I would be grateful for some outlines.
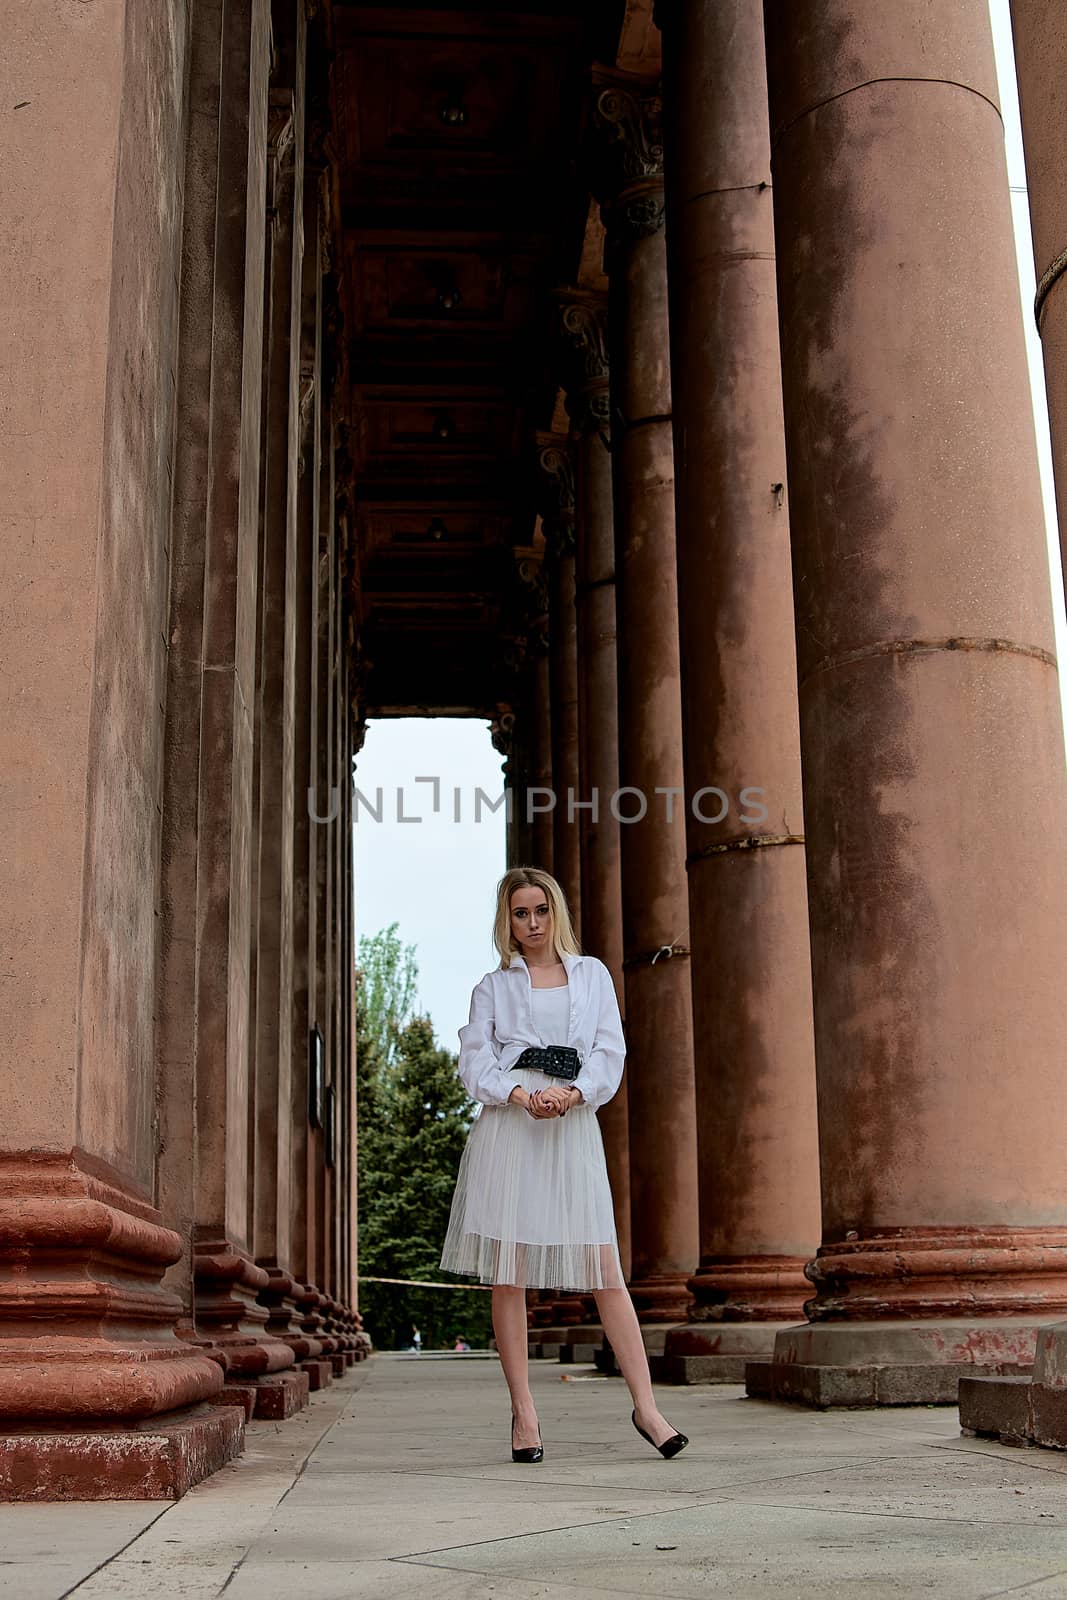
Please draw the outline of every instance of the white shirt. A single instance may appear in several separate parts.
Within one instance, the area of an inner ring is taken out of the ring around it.
[[[541,1042],[546,1045],[567,1045],[571,1002],[569,984],[564,984],[547,988],[534,987],[531,992],[531,997],[533,1021]]]
[[[513,956],[509,969],[498,968],[486,974],[472,992],[469,1023],[459,1030],[460,1050],[458,1066],[459,1076],[471,1097],[484,1104],[506,1104],[517,1080],[508,1074],[525,1048],[540,1044],[532,1003],[533,987],[525,958]],[[566,1044],[579,1050],[583,1064],[574,1085],[588,1104],[599,1108],[615,1095],[621,1080],[626,1050],[620,1012],[612,978],[606,966],[596,956],[563,955],[570,999]]]

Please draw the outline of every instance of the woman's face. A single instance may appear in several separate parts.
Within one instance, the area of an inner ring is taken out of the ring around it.
[[[523,886],[512,892],[510,903],[510,921],[512,934],[521,947],[524,955],[538,957],[538,952],[552,951],[552,922],[550,908],[543,890],[533,886]]]

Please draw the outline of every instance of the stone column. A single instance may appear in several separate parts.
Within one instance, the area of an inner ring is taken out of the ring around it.
[[[530,645],[533,656],[534,750],[534,786],[538,792],[527,797],[527,816],[530,822],[534,851],[532,864],[554,874],[555,867],[553,810],[549,807],[548,792],[554,789],[552,758],[552,712],[547,614],[531,634]]]
[[[321,257],[319,237],[319,165],[305,162],[300,231],[303,241],[299,287],[293,290],[299,302],[297,452],[293,483],[295,535],[293,605],[293,714],[292,799],[287,809],[291,820],[292,912],[291,1061],[289,1079],[289,1258],[284,1268],[268,1269],[270,1281],[259,1297],[270,1309],[269,1328],[290,1345],[313,1390],[327,1383],[330,1363],[323,1358],[322,1343],[305,1325],[308,1272],[308,1179],[309,959],[311,895],[312,721],[312,593],[316,568],[315,531],[318,506],[318,415],[316,399],[321,347]]]
[[[163,952],[158,911],[164,704],[169,676],[168,567],[179,334],[185,86],[200,41],[145,7],[121,4],[73,17],[60,7],[34,7],[5,30],[5,73],[29,108],[9,118],[0,177],[6,242],[4,427],[0,450],[5,509],[0,581],[7,603],[0,638],[0,777],[8,835],[0,861],[0,935],[6,976],[0,995],[3,1102],[0,1142],[0,1501],[176,1496],[240,1450],[243,1421],[236,1407],[206,1405],[222,1388],[219,1365],[174,1332],[190,1320],[189,1212],[174,1218],[157,1203],[157,1099],[166,1071],[155,1034],[155,970]],[[202,84],[200,133],[218,125],[218,82]],[[160,1281],[179,1262],[174,1290]],[[182,1137],[190,1143],[188,1094]]]
[[[532,831],[526,822],[526,790],[529,783],[529,754],[524,733],[528,736],[530,717],[523,707],[516,711],[510,703],[498,702],[497,713],[490,722],[490,736],[493,747],[503,758],[501,769],[505,801],[506,833],[506,858],[508,867],[525,864],[531,860]]]
[[[331,1059],[331,1000],[327,951],[330,908],[329,858],[333,827],[331,680],[335,530],[333,463],[334,442],[331,398],[323,393],[321,348],[315,379],[316,434],[318,438],[316,524],[312,534],[314,553],[311,689],[311,825],[310,836],[312,901],[309,919],[309,1022],[321,1040],[324,1090]],[[326,1181],[322,1125],[310,1122],[306,1144],[308,1298],[304,1326],[307,1331],[318,1331],[327,1256],[325,1196]],[[326,285],[320,278],[320,294]]]
[[[568,290],[561,299],[561,325],[572,369],[568,377],[567,406],[574,435],[576,523],[576,593],[580,719],[579,778],[582,800],[597,796],[597,814],[582,812],[582,946],[607,964],[622,1008],[624,1004],[620,824],[610,809],[610,798],[618,788],[618,690],[614,534],[609,427],[609,376],[606,305],[599,298]],[[626,1277],[630,1277],[630,1185],[626,1074],[617,1095],[598,1112],[612,1189],[621,1260]]]
[[[197,1337],[226,1358],[230,1379],[249,1380],[292,1366],[292,1351],[265,1331],[267,1312],[255,1301],[268,1276],[251,1258],[252,1231],[248,1205],[250,1096],[249,1065],[253,740],[256,599],[258,579],[267,113],[271,10],[264,0],[243,0],[225,9],[222,45],[223,72],[218,150],[218,201],[214,225],[210,389],[200,400],[209,413],[205,519],[204,614],[199,695],[199,780],[196,874],[196,1161],[195,1310]]]
[[[348,1125],[352,1161],[350,1173],[351,1259],[351,1313],[350,1322],[355,1342],[357,1360],[363,1360],[371,1351],[370,1339],[362,1330],[362,1321],[359,1309],[358,1190],[358,1087],[357,1016],[354,965],[350,974],[350,994],[352,1053],[352,1091]],[[355,868],[353,838],[351,823],[353,777],[357,760],[365,739],[367,723],[361,692],[359,699],[354,698],[350,706],[351,732],[349,751],[349,787],[350,823],[346,835],[349,842],[350,902],[352,925],[352,959],[354,964],[357,951],[354,904],[355,888]]]
[[[1062,87],[1067,66],[1067,18],[1052,0],[1012,0],[1011,8],[1037,286],[1034,313],[1041,338],[1053,452],[1061,550],[1067,552],[1067,281],[1067,208],[1061,177],[1063,150]],[[1067,1447],[1067,1325],[1066,1321],[1041,1330],[1032,1385],[1009,1379],[973,1379],[960,1386],[961,1423],[975,1431],[1062,1448]],[[1035,1122],[1046,1115],[1041,1100],[1031,1107]]]
[[[686,1283],[697,1262],[697,1164],[684,819],[666,270],[658,96],[643,85],[602,79],[594,103],[602,157],[596,179],[608,229],[609,323],[618,634],[620,793],[610,800],[621,823],[623,936],[628,1038],[633,1293],[642,1319],[664,1323],[684,1316],[690,1299]]]
[[[574,809],[579,796],[577,621],[575,607],[574,488],[573,466],[566,439],[548,434],[537,435],[537,457],[542,503],[542,525],[546,541],[546,565],[549,600],[548,641],[549,690],[551,705],[551,781],[556,800],[553,816],[553,874],[564,890],[576,932],[581,927],[580,856],[580,813]]]
[[[1067,1306],[1067,1177],[1061,1145],[1067,1109],[1059,996],[1067,948],[1067,857],[1053,846],[1067,831],[1067,796],[1045,543],[988,11],[982,0],[933,11],[914,0],[874,9],[858,0],[827,0],[817,11],[774,2],[766,7],[778,278],[793,553],[822,1166],[823,1245],[809,1272],[816,1287],[811,1324],[778,1337],[771,1379],[777,1393],[817,1404],[955,1400],[958,1375],[1031,1362],[1038,1323]]]
[[[506,646],[501,659],[502,676],[521,685],[515,724],[503,730],[509,747],[501,752],[514,757],[515,817],[512,835],[516,856],[508,865],[533,865],[553,871],[553,813],[549,803],[552,784],[552,723],[548,650],[549,597],[544,557],[531,545],[516,552],[515,645],[509,650]]]
[[[291,36],[275,33],[277,74],[295,87],[272,89],[269,151],[272,190],[264,367],[263,486],[256,705],[254,887],[254,1005],[250,1007],[253,1135],[250,1193],[253,1254],[268,1277],[257,1298],[267,1311],[267,1331],[289,1345],[296,1358],[307,1352],[291,1321],[291,1109],[293,944],[293,826],[294,658],[296,591],[296,480],[299,445],[299,293],[303,248],[303,10],[297,7]],[[258,1415],[282,1418],[307,1403],[308,1379],[305,1373],[285,1372],[259,1384]]]
[[[1067,60],[1067,17],[1055,0],[1010,0],[1037,286],[1034,312],[1041,337],[1055,474],[1061,548],[1067,570],[1067,279],[1067,198],[1062,181],[1064,138],[1062,110],[1062,88]]]
[[[675,1377],[743,1381],[745,1358],[772,1352],[777,1324],[798,1320],[811,1289],[803,1269],[819,1242],[819,1186],[814,1050],[792,599],[776,295],[762,0],[661,0],[656,13],[663,37],[671,355],[685,769],[700,1179],[700,1267],[690,1286],[696,1299],[690,1326],[671,1335],[666,1348]]]

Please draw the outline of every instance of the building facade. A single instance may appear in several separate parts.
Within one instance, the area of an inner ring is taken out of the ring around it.
[[[630,1287],[666,1377],[748,1382],[752,1392],[817,1405],[955,1402],[978,1430],[1067,1445],[1067,1182],[1059,985],[1067,948],[1067,787],[1046,554],[995,73],[986,0],[894,0],[657,0],[620,4],[374,5],[335,0],[122,0],[95,6],[0,4],[10,109],[0,188],[7,231],[4,593],[3,1114],[0,1120],[0,1497],[176,1495],[238,1451],[245,1416],[286,1417],[369,1347],[357,1313],[352,791],[367,719],[410,714],[483,718],[503,759],[510,861],[544,865],[564,884],[584,944],[611,968],[627,1018],[627,1085],[602,1118]],[[1055,464],[1067,482],[1059,84],[1067,61],[1067,26],[1050,0],[1013,0]],[[578,1327],[581,1297],[546,1297],[530,1311],[535,1329]]]

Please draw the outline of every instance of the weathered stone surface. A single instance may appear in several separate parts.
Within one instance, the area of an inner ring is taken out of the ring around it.
[[[1026,1377],[983,1377],[965,1376],[960,1378],[958,1395],[961,1429],[966,1433],[995,1438],[1006,1444],[1019,1444],[1028,1442],[1032,1436],[1030,1408],[1030,1380]]]
[[[937,16],[916,6],[870,7],[857,0],[828,0],[815,18],[796,7],[774,6],[767,53],[811,936],[824,1242],[810,1268],[821,1351],[801,1338],[775,1352],[776,1383],[817,1404],[950,1399],[954,1369],[1015,1371],[1032,1359],[1034,1331],[1067,1297],[1066,1175],[1059,1132],[1067,1118],[1059,992],[1067,942],[1067,856],[1048,845],[1067,830],[1067,796],[1044,530],[988,10],[975,0]],[[881,1322],[881,1356],[836,1330]],[[909,1351],[919,1322],[932,1330],[926,1348]],[[955,415],[961,393],[970,396],[965,426]]]
[[[285,1420],[308,1404],[310,1388],[310,1376],[305,1370],[292,1370],[263,1377],[256,1380],[254,1417],[265,1420]]]
[[[762,0],[731,0],[726,4],[662,5],[671,357],[681,674],[686,794],[711,796],[705,806],[685,805],[700,1188],[700,1264],[689,1285],[697,1303],[690,1315],[732,1320],[796,1321],[812,1291],[802,1271],[820,1239],[815,1071],[795,654],[777,308]]]
[[[300,1371],[308,1377],[310,1392],[316,1392],[329,1386],[332,1380],[333,1370],[331,1361],[328,1357],[306,1359],[299,1363]]]
[[[0,1500],[36,1501],[176,1499],[242,1451],[244,1419],[239,1405],[205,1406],[171,1418],[163,1417],[123,1430],[0,1434]]]
[[[609,342],[617,633],[626,646],[618,651],[618,747],[620,791],[623,964],[629,1067],[627,1077],[631,1194],[631,1291],[641,1321],[653,1323],[683,1317],[691,1297],[686,1283],[698,1260],[696,1116],[685,829],[676,809],[668,822],[664,790],[684,790],[666,256],[663,228],[663,174],[656,85],[619,80],[608,73],[593,84],[598,159],[594,186],[609,223]]]

